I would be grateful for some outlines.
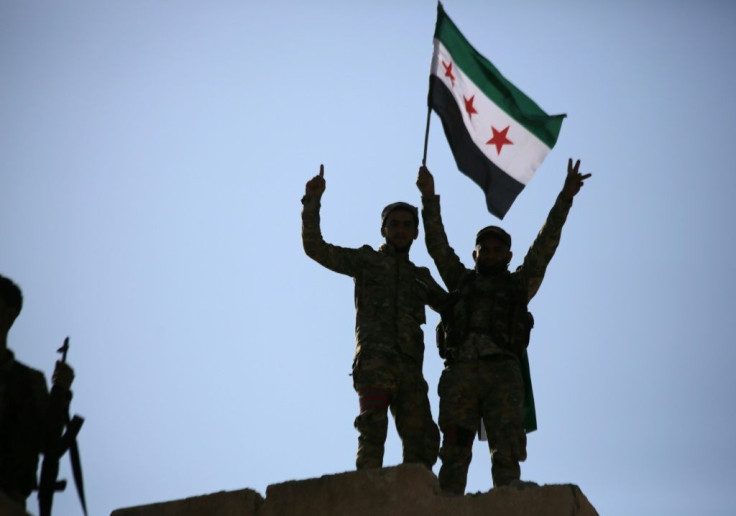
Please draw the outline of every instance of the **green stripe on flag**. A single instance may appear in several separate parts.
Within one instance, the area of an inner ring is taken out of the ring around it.
[[[455,63],[475,84],[483,93],[511,117],[551,148],[555,146],[565,114],[549,116],[531,99],[506,79],[492,63],[475,50],[444,11],[440,3],[438,6],[438,14],[434,37],[440,41],[450,53]]]

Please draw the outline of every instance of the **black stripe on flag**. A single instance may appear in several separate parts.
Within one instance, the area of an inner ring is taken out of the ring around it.
[[[429,105],[441,119],[445,134],[459,170],[476,183],[484,191],[488,210],[499,219],[503,218],[516,198],[525,186],[507,174],[486,157],[472,140],[463,122],[461,109],[444,83],[436,75],[430,75]]]

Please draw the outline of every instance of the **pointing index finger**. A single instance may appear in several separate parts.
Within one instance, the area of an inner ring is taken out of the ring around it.
[[[319,175],[320,177],[324,177],[324,165],[322,164],[320,164],[320,168]]]

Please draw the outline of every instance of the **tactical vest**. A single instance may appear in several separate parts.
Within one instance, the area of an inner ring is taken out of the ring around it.
[[[461,282],[458,289],[450,293],[447,303],[441,313],[441,319],[436,328],[437,344],[440,356],[451,363],[457,350],[470,333],[488,334],[498,347],[512,352],[520,358],[529,343],[530,333],[534,323],[532,314],[527,309],[527,290],[507,271],[494,279],[494,288],[488,292],[480,292],[476,284],[478,276],[476,272],[469,272]],[[480,326],[471,324],[471,307],[480,303],[489,303],[486,308],[491,318]]]

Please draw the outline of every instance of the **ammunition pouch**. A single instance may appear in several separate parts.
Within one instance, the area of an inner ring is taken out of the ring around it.
[[[515,323],[510,336],[509,341],[506,347],[521,358],[521,357],[528,346],[530,342],[531,331],[534,325],[534,319],[532,314],[524,306],[522,310],[518,310],[518,315],[514,314]]]

